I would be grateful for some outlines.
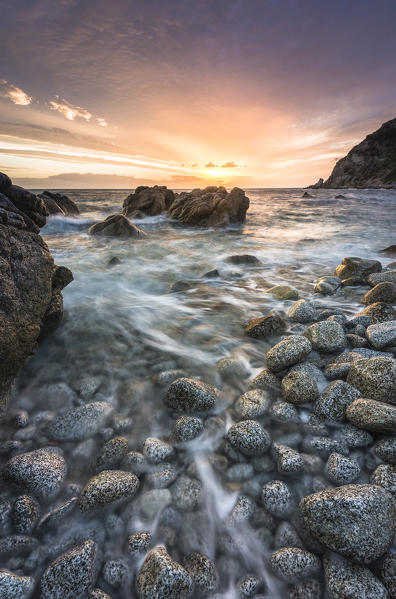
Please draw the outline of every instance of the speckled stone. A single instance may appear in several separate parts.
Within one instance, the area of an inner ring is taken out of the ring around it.
[[[91,465],[91,471],[95,473],[105,470],[114,469],[121,461],[128,452],[128,439],[124,437],[115,437],[106,442],[94,459]]]
[[[286,401],[293,404],[300,404],[311,403],[317,399],[319,393],[316,381],[311,376],[305,372],[296,370],[288,373],[282,380],[282,390]]]
[[[334,440],[338,441],[350,448],[366,447],[370,445],[373,441],[373,437],[369,432],[358,428],[349,423],[347,423],[340,428],[335,431],[333,436]]]
[[[148,554],[140,569],[137,579],[136,585],[136,589],[139,599],[165,599],[186,599],[190,597],[192,593],[192,581],[186,570],[169,555],[164,547],[159,546],[151,550]]]
[[[346,457],[337,453],[331,453],[328,459],[325,468],[325,473],[328,479],[335,484],[344,485],[354,481],[360,476],[360,468],[359,464],[355,459]]]
[[[120,468],[129,472],[139,475],[143,473],[147,468],[147,463],[142,453],[135,451],[129,451],[124,457],[121,463]]]
[[[234,380],[244,379],[248,377],[250,373],[246,365],[243,361],[236,358],[230,357],[225,357],[217,361],[216,368],[223,380],[233,381]]]
[[[111,586],[112,588],[117,589],[122,586],[125,582],[127,578],[128,574],[128,567],[122,560],[118,559],[116,560],[109,560],[104,563],[102,571],[102,575],[105,582]]]
[[[253,500],[249,497],[241,494],[238,498],[227,520],[227,523],[232,526],[241,523],[249,521],[253,515],[255,511],[255,504]]]
[[[382,268],[381,263],[376,260],[364,259],[357,257],[344,257],[340,265],[337,266],[334,274],[343,280],[353,276],[360,276],[365,279],[372,273],[381,272]]]
[[[80,510],[84,512],[90,512],[102,508],[119,501],[133,498],[139,487],[139,480],[136,475],[123,471],[105,470],[90,479],[83,489],[81,493],[79,502]]]
[[[285,401],[277,401],[272,404],[269,412],[270,416],[277,422],[282,424],[289,423],[298,423],[299,419],[297,408],[293,405]]]
[[[340,556],[333,554],[331,555],[326,555],[323,560],[324,571],[326,584],[330,599],[389,599],[387,592],[384,586],[376,576],[366,567],[354,564]]]
[[[257,456],[261,455],[267,451],[271,443],[271,437],[267,430],[262,427],[259,423],[253,420],[245,420],[231,426],[231,427],[228,431],[227,436],[230,443],[245,455],[252,456]]]
[[[244,419],[252,419],[261,417],[267,413],[271,405],[272,401],[267,391],[259,389],[253,389],[243,394],[235,403],[235,409],[239,416]]]
[[[176,420],[173,427],[172,438],[177,442],[181,443],[190,441],[194,439],[200,435],[203,430],[203,426],[201,420],[195,417],[189,416],[182,416]]]
[[[384,462],[392,464],[396,464],[396,436],[381,439],[375,443],[374,448],[374,452],[376,456]]]
[[[226,477],[228,481],[233,482],[239,482],[251,479],[254,474],[254,469],[252,464],[248,463],[237,463],[228,468],[226,472]]]
[[[353,361],[349,370],[347,381],[361,392],[363,397],[396,404],[396,396],[395,392],[396,386],[396,360],[390,357],[382,356],[368,358],[361,358]]]
[[[12,519],[14,530],[17,534],[28,535],[32,532],[38,520],[40,512],[40,507],[37,501],[33,498],[27,495],[21,495],[15,500],[13,507]]]
[[[32,493],[38,498],[42,500],[49,500],[54,498],[59,492],[62,486],[67,473],[67,467],[64,458],[58,453],[44,449],[40,449],[28,453],[24,453],[15,456],[5,465],[4,474],[6,478]]]
[[[258,597],[257,593],[263,586],[263,581],[254,574],[247,574],[237,581],[238,595],[239,599],[249,599],[253,597],[256,598]]]
[[[382,302],[392,304],[396,303],[396,284],[392,282],[380,282],[371,289],[362,297],[361,302],[367,305],[378,302]]]
[[[319,573],[321,568],[321,561],[318,556],[306,550],[294,547],[280,548],[272,554],[270,560],[270,564],[273,570],[279,578],[289,582],[295,582],[301,579],[307,578]]]
[[[296,322],[303,324],[306,324],[313,321],[317,319],[317,312],[314,306],[309,302],[303,299],[296,302],[287,312],[287,316],[291,321]]]
[[[275,314],[268,314],[268,315],[250,320],[245,330],[246,335],[253,338],[260,339],[268,337],[274,335],[281,334],[286,328],[286,323],[279,315]]]
[[[200,481],[182,474],[172,486],[171,491],[174,503],[176,507],[182,510],[192,510],[200,503],[202,491],[202,485]]]
[[[28,576],[19,576],[7,570],[0,570],[0,595],[1,599],[26,599],[32,592],[34,584],[34,579]]]
[[[371,322],[368,324],[372,324],[389,321],[396,320],[396,312],[391,305],[384,302],[376,302],[371,304],[364,309],[361,314],[369,317]]]
[[[68,551],[51,563],[45,571],[41,579],[40,586],[41,595],[39,599],[85,599],[92,589],[95,575],[95,567],[96,545],[93,541],[88,540]]]
[[[291,514],[295,508],[295,501],[291,490],[287,484],[282,481],[274,480],[263,486],[261,498],[263,505],[267,511],[274,516],[280,518],[286,518],[291,515]]]
[[[59,441],[71,441],[82,440],[95,435],[104,427],[112,411],[112,406],[106,402],[93,402],[82,406],[68,410],[56,418],[49,425],[47,431],[50,438]]]
[[[173,455],[174,451],[173,447],[169,443],[157,438],[149,437],[144,440],[143,446],[143,455],[152,463],[157,464],[164,461],[168,459]]]
[[[392,320],[394,321],[390,321],[373,324],[368,327],[366,331],[366,335],[371,345],[376,349],[380,349],[385,348],[388,346],[396,346],[396,320]]]
[[[396,406],[369,399],[360,398],[354,401],[347,409],[346,414],[349,421],[357,427],[370,431],[381,432],[396,432]]]
[[[294,288],[287,285],[277,285],[267,289],[266,292],[272,295],[277,299],[282,300],[297,300],[299,296],[298,290]]]
[[[312,347],[311,343],[306,337],[298,335],[294,335],[279,342],[266,353],[266,362],[269,369],[274,372],[278,372],[300,362],[304,361],[311,351]]]
[[[214,408],[218,395],[218,390],[213,386],[195,379],[181,378],[173,382],[168,389],[165,399],[165,403],[168,408],[178,411],[183,411],[187,413],[202,412],[208,411]]]
[[[279,378],[273,373],[268,369],[263,369],[256,377],[249,382],[249,389],[260,389],[269,391],[276,392],[280,391],[281,387],[281,382]]]
[[[0,556],[25,555],[30,553],[36,549],[38,545],[38,540],[32,536],[22,535],[10,535],[4,537],[0,539]]]
[[[321,585],[319,581],[315,579],[309,579],[298,583],[290,587],[289,592],[289,599],[322,599],[322,592]]]
[[[388,591],[389,595],[389,599],[394,599],[396,596],[396,552],[391,551],[385,555],[382,561],[380,575],[383,582]]]
[[[136,555],[140,553],[146,553],[150,547],[152,542],[152,535],[150,531],[143,531],[143,532],[131,534],[128,538],[128,545],[127,549],[128,553],[132,555]]]
[[[303,524],[314,538],[318,540],[331,550],[335,551],[357,563],[366,564],[373,562],[386,552],[392,543],[396,528],[396,520],[395,503],[391,494],[382,488],[374,485],[366,484],[360,485],[354,484],[326,490],[308,496],[302,499],[299,506],[300,516]]]
[[[313,350],[323,353],[331,353],[340,352],[346,348],[346,338],[343,326],[337,322],[327,320],[312,324],[303,334],[311,341]]]
[[[370,479],[372,484],[378,485],[384,488],[388,491],[395,495],[396,495],[396,466],[388,464],[380,464],[374,471],[371,475]]]
[[[345,381],[339,380],[335,380],[328,385],[322,392],[319,397],[315,402],[313,408],[313,413],[317,416],[327,421],[344,422],[346,421],[346,409],[354,400],[360,397],[360,392],[354,387]]]
[[[276,529],[274,537],[274,548],[279,549],[285,547],[297,547],[304,548],[303,543],[295,528],[290,522],[286,521],[281,521]]]
[[[219,578],[215,565],[205,554],[198,552],[192,552],[184,558],[183,565],[192,580],[194,587],[194,591],[205,594],[214,592],[218,588]]]
[[[112,599],[109,595],[100,589],[96,588],[97,589],[93,589],[88,598],[89,599]]]
[[[319,293],[323,295],[331,295],[335,294],[337,290],[341,287],[341,280],[339,277],[331,276],[326,276],[318,279],[315,284],[314,289],[314,293]]]
[[[301,455],[298,451],[287,446],[282,444],[277,443],[273,443],[271,449],[271,453],[275,460],[277,465],[278,472],[285,475],[290,474],[294,474],[302,471],[304,467],[304,461]]]

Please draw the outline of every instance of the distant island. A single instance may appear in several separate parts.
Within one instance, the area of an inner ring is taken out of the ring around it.
[[[325,188],[396,188],[396,118],[386,122],[376,131],[370,134],[360,143],[351,149],[348,154],[337,162],[329,178],[325,182],[322,178],[314,185],[308,187],[312,189]]]

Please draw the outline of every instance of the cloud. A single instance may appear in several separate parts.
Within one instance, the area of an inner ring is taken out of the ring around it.
[[[62,99],[58,96],[56,96],[56,99],[49,102],[51,109],[57,111],[63,115],[67,119],[71,121],[75,120],[76,118],[80,118],[85,120],[90,121],[93,115],[87,110],[72,104],[66,100]]]
[[[216,168],[219,166],[211,162],[210,162],[206,164],[205,167],[206,168]]]
[[[15,104],[22,106],[26,106],[32,103],[33,98],[27,94],[21,89],[12,84],[9,83],[5,80],[0,80],[0,96],[8,99]]]
[[[229,161],[231,162],[226,162],[225,164],[221,165],[221,168],[239,168],[240,165],[237,164],[233,161]]]
[[[99,125],[103,127],[106,127],[107,125],[107,123],[105,119],[98,117],[97,116],[96,120]]]

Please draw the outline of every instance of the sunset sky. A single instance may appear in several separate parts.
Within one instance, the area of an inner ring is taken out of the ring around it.
[[[302,187],[329,175],[336,160],[381,123],[396,116],[396,0],[168,0],[15,0],[1,3],[0,102],[0,170],[10,174],[14,182],[32,188],[134,187],[139,184],[164,183],[174,188],[195,187],[219,182],[246,187]]]

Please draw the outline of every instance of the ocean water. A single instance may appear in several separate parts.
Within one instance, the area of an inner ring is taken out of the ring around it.
[[[313,296],[315,279],[332,273],[344,256],[380,259],[384,266],[392,259],[378,252],[395,241],[396,192],[388,190],[313,190],[313,198],[302,198],[302,189],[254,189],[246,191],[251,201],[245,225],[216,229],[181,226],[164,216],[149,217],[135,222],[147,233],[147,239],[127,241],[88,236],[88,226],[120,210],[127,191],[74,190],[65,192],[78,204],[82,214],[77,218],[50,217],[41,232],[57,264],[71,268],[75,279],[63,292],[65,315],[62,325],[40,348],[23,370],[12,406],[27,409],[31,419],[39,421],[44,410],[49,420],[65,407],[51,391],[53,383],[64,383],[75,392],[75,406],[92,399],[110,401],[119,417],[132,419],[129,426],[122,434],[128,437],[130,450],[140,450],[146,436],[169,439],[174,421],[162,402],[166,387],[158,385],[158,374],[176,369],[219,387],[223,392],[215,414],[224,420],[224,433],[205,428],[203,436],[180,449],[173,463],[177,476],[185,474],[200,481],[202,487],[200,504],[190,509],[180,508],[181,520],[174,529],[158,516],[144,519],[139,508],[144,492],[152,487],[143,479],[133,506],[116,509],[112,522],[109,515],[89,519],[75,511],[43,540],[44,556],[37,566],[37,576],[50,556],[73,539],[97,535],[105,559],[125,559],[132,577],[142,561],[125,556],[126,535],[139,530],[152,530],[156,543],[163,543],[180,563],[188,552],[201,550],[214,560],[220,573],[220,596],[235,597],[239,577],[253,572],[265,581],[269,597],[288,598],[287,585],[274,578],[265,562],[273,547],[264,540],[272,533],[271,525],[241,522],[230,530],[228,518],[239,496],[257,490],[264,482],[281,477],[273,472],[255,472],[250,488],[245,481],[230,482],[213,457],[221,453],[222,436],[235,420],[232,404],[248,387],[248,381],[264,367],[264,354],[273,343],[246,338],[242,329],[249,319],[275,311],[286,312],[294,301],[278,301],[265,291],[273,285],[285,284],[297,288],[300,298],[314,299],[325,308],[341,308],[348,317],[361,310],[361,290],[352,287],[332,297]],[[118,432],[103,430],[95,439],[61,444],[69,466],[68,482],[84,485],[90,477],[89,464],[107,438]],[[275,441],[285,441],[300,431],[297,424],[282,425],[263,421]],[[236,376],[223,380],[216,362],[229,356],[241,364]],[[236,254],[254,255],[261,263],[257,266],[231,264],[226,258]],[[131,580],[121,588],[109,590],[113,599],[135,597]],[[305,481],[291,479],[296,501],[306,493]],[[190,285],[184,292],[171,292],[171,285],[180,280]],[[34,437],[25,444],[32,449],[46,438]],[[80,391],[89,383],[93,390],[89,397]],[[214,279],[204,275],[215,268],[220,274]],[[108,263],[113,256],[119,258],[119,264],[109,268]],[[289,332],[301,331],[301,325],[295,325]]]

